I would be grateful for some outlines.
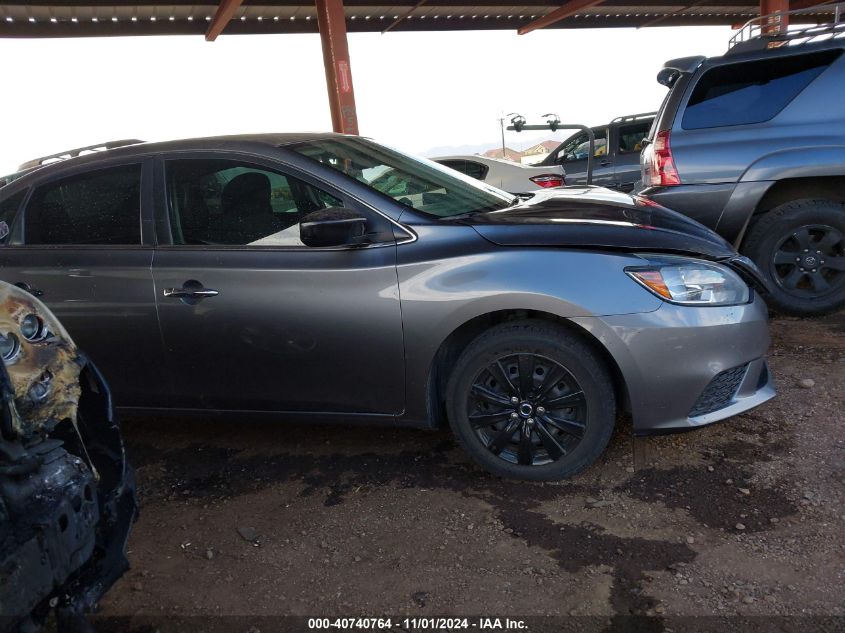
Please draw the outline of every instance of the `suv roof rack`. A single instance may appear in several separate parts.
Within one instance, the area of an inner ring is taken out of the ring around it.
[[[20,165],[19,170],[22,171],[39,167],[49,162],[61,161],[80,156],[84,153],[92,153],[137,144],[145,142],[138,139],[124,139],[96,144],[64,151],[30,160]]]
[[[835,2],[818,5],[810,8],[774,13],[754,18],[745,23],[730,39],[727,55],[732,55],[789,46],[798,46],[816,42],[828,41],[845,37],[845,3]],[[833,20],[829,22],[798,26],[781,31],[784,17],[795,16],[816,16],[828,19],[832,14]]]
[[[612,120],[611,123],[623,123],[656,116],[657,112],[648,112],[636,114],[617,117]]]

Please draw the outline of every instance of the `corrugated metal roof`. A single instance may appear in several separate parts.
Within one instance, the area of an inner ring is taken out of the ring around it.
[[[85,2],[0,2],[0,37],[69,37],[180,34],[204,34],[214,15],[218,3],[143,3],[89,0]],[[511,2],[491,0],[483,4],[450,3],[443,0],[431,0],[419,6],[417,0],[387,4],[376,0],[346,0],[345,5],[348,32],[381,32],[400,16],[405,18],[392,30],[399,31],[425,31],[517,29],[561,6],[559,2],[533,0],[530,4],[518,5]],[[577,28],[694,25],[730,25],[744,22],[759,15],[759,4],[740,0],[670,0],[663,2],[648,0],[647,4],[637,4],[631,0],[609,0],[584,10],[547,28]],[[244,2],[223,34],[298,33],[318,32],[315,5],[281,0]],[[802,21],[817,21],[817,16],[831,16],[833,9],[820,8],[815,12],[800,17]]]

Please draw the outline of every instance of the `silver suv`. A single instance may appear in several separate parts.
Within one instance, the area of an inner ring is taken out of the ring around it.
[[[770,282],[769,306],[794,315],[813,315],[833,311],[845,305],[845,84],[845,22],[774,37],[762,36],[738,44],[720,58],[693,57],[669,61],[658,75],[658,81],[671,88],[650,131],[641,159],[644,196],[681,212],[716,230],[758,265]],[[818,33],[827,38],[818,42]]]

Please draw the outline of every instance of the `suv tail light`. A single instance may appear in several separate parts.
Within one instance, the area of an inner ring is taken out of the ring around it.
[[[646,150],[647,154],[646,158],[648,162],[646,183],[650,186],[667,186],[680,185],[681,181],[673,159],[670,144],[670,133],[667,129],[657,133],[653,142]]]
[[[563,186],[565,182],[564,176],[557,174],[545,174],[532,177],[529,179],[534,183],[542,188],[547,188]]]

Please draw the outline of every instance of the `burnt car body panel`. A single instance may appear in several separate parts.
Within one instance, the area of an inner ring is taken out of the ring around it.
[[[94,608],[107,589],[129,568],[124,549],[137,509],[133,472],[126,462],[120,430],[115,419],[108,386],[96,367],[79,351],[65,330],[45,306],[22,290],[0,282],[0,333],[6,342],[14,335],[17,350],[0,364],[2,407],[0,414],[0,625],[0,631],[32,630],[41,624],[53,606],[61,631],[88,631],[84,616]],[[41,334],[31,341],[21,334],[23,320],[34,315],[41,321]]]
[[[101,294],[87,306],[74,305],[78,298],[45,288],[44,299],[59,311],[84,310],[101,305],[131,322],[130,306],[144,312],[150,339],[130,365],[142,376],[157,372],[155,387],[141,397],[124,387],[114,354],[130,340],[118,320],[106,322],[96,336],[113,348],[91,356],[110,375],[114,370],[116,403],[124,409],[266,413],[283,420],[356,420],[433,428],[439,424],[435,368],[446,343],[472,321],[509,310],[570,321],[612,355],[615,341],[599,326],[610,318],[634,314],[659,314],[664,328],[674,328],[677,319],[661,300],[628,278],[624,269],[644,262],[636,253],[665,252],[727,262],[737,254],[719,237],[677,214],[604,189],[590,188],[542,192],[503,211],[446,219],[421,213],[339,171],[302,155],[292,147],[299,143],[340,137],[329,134],[269,134],[136,145],[39,169],[7,186],[9,195],[73,174],[131,162],[145,164],[141,219],[143,243],[136,251],[153,255],[137,272],[139,301],[133,306]],[[269,166],[325,190],[372,222],[387,223],[389,236],[363,248],[301,249],[210,245],[174,246],[169,219],[165,163],[195,157],[233,159]],[[766,315],[755,300],[746,309],[721,314],[726,327],[744,318],[757,333],[747,345],[711,351],[698,360],[711,374],[764,357],[767,348]],[[63,248],[40,248],[44,259],[38,268],[31,264],[34,247],[26,246],[21,212],[13,223],[10,246],[0,249],[4,279],[32,284],[47,260],[65,275]],[[164,297],[164,290],[181,287],[192,280],[220,294],[194,303]],[[682,355],[694,346],[695,328],[689,327],[668,354]],[[107,247],[85,250],[92,264],[107,266],[112,256]],[[621,379],[639,386],[637,363],[620,361]],[[634,418],[635,429],[642,431],[662,420]],[[86,346],[93,332],[69,326]],[[695,313],[711,308],[684,308]],[[633,401],[641,395],[630,388]]]

